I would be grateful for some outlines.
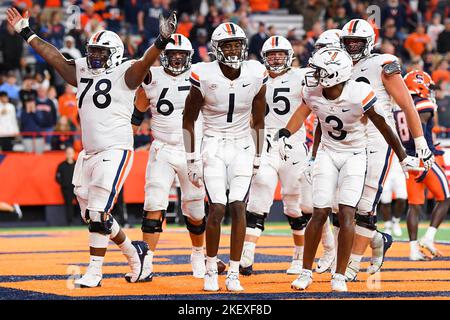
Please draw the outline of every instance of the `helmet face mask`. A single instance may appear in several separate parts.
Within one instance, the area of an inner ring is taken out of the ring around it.
[[[235,69],[239,69],[241,64],[245,60],[247,49],[247,44],[245,39],[232,39],[228,40],[224,40],[219,42],[217,50],[217,59],[222,63],[226,65]]]
[[[284,71],[285,70],[290,68],[291,60],[289,54],[290,53],[285,50],[280,50],[276,49],[278,50],[273,50],[264,52],[263,57],[264,63],[267,69],[272,72],[276,73],[280,73]]]
[[[110,48],[105,47],[101,46],[89,45],[87,47],[87,57],[88,67],[91,69],[104,69],[108,68],[108,63],[110,59],[110,57],[112,53]]]
[[[316,87],[321,84],[323,79],[330,77],[329,73],[324,69],[313,64],[309,64],[308,67],[312,68],[314,70],[308,71],[305,75],[305,83],[307,87]],[[335,75],[333,74],[330,76],[332,77]]]
[[[172,73],[176,75],[181,74],[186,71],[191,67],[192,53],[186,50],[166,50],[161,53],[161,63],[163,67]]]
[[[368,43],[366,38],[352,37],[343,37],[342,40],[342,44],[346,51],[347,51],[354,61],[357,61],[361,59],[366,55],[365,52],[367,51]]]

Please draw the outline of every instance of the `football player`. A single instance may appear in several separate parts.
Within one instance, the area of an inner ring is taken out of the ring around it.
[[[246,228],[246,202],[252,176],[259,168],[264,136],[264,121],[266,101],[265,97],[268,74],[263,65],[256,61],[246,61],[247,51],[247,39],[245,33],[238,25],[231,23],[222,23],[214,30],[211,40],[213,52],[217,60],[206,63],[199,63],[192,68],[190,79],[192,85],[186,101],[183,119],[184,138],[189,178],[194,185],[199,186],[204,183],[210,206],[206,227],[206,245],[207,255],[206,274],[204,280],[204,291],[219,291],[217,267],[216,262],[221,230],[220,225],[225,212],[225,207],[228,201],[232,221],[230,251],[230,263],[225,283],[228,291],[243,291],[239,278],[239,268]],[[195,151],[194,124],[201,110],[203,117],[203,138],[201,148],[201,159]],[[227,188],[229,193],[227,200]],[[203,173],[201,168],[203,163]]]
[[[394,129],[392,110],[393,106],[391,99],[395,101],[405,113],[407,122],[413,136],[417,155],[423,161],[425,169],[430,169],[434,161],[434,157],[425,140],[420,120],[409,93],[400,74],[400,65],[398,60],[395,56],[387,54],[371,54],[375,41],[375,34],[372,25],[363,19],[352,19],[342,29],[341,41],[343,46],[353,59],[353,69],[351,79],[357,82],[365,82],[373,87],[380,104],[384,107],[387,118],[387,123]],[[392,243],[392,237],[376,231],[376,207],[380,199],[384,181],[389,169],[393,153],[391,149],[375,126],[369,121],[367,128],[367,134],[369,138],[368,149],[368,167],[363,194],[357,208],[356,218],[355,239],[346,275],[349,280],[355,280],[360,268],[360,262],[365,251],[369,244],[372,248],[372,259],[368,271],[371,275],[379,270],[383,262],[386,251]]]
[[[290,119],[286,127],[278,132],[276,138],[279,142],[279,151],[282,158],[289,158],[291,146],[290,136],[300,129],[308,115],[312,112],[319,118],[322,133],[321,144],[319,148],[312,173],[313,177],[313,215],[305,230],[305,248],[303,258],[303,270],[299,277],[292,282],[292,287],[299,290],[305,290],[312,282],[312,266],[323,226],[330,213],[338,188],[337,200],[339,207],[338,217],[340,226],[336,270],[332,277],[331,286],[333,291],[347,291],[345,273],[352,246],[355,228],[353,223],[357,205],[362,193],[366,172],[366,153],[367,141],[365,131],[366,116],[374,123],[388,143],[393,147],[401,162],[405,172],[413,165],[413,158],[407,156],[399,140],[392,129],[387,124],[383,116],[384,112],[380,104],[376,103],[377,98],[370,85],[350,80],[352,69],[352,60],[345,50],[338,48],[322,48],[313,55],[309,65],[312,71],[306,73],[302,97],[302,103]]]
[[[261,53],[265,66],[269,73],[269,79],[267,83],[266,98],[267,102],[265,124],[265,133],[266,137],[261,158],[261,163],[258,172],[252,179],[247,208],[247,225],[244,246],[240,264],[240,272],[244,275],[252,274],[256,242],[264,229],[264,223],[273,202],[273,196],[279,179],[281,183],[281,192],[284,210],[292,230],[295,248],[290,268],[286,270],[288,274],[300,274],[302,264],[304,229],[308,219],[302,215],[300,208],[300,187],[301,169],[306,159],[308,149],[305,144],[306,134],[304,128],[292,137],[292,158],[287,161],[282,161],[279,157],[278,150],[272,147],[272,141],[275,134],[280,128],[284,127],[301,100],[301,90],[306,69],[291,68],[293,57],[293,48],[287,39],[281,36],[271,36],[263,45]]]
[[[406,181],[397,157],[393,156],[391,167],[386,179],[380,201],[380,211],[382,212],[384,223],[384,232],[390,235],[392,234],[398,237],[402,236],[402,230],[400,226],[400,218],[405,210],[407,201],[407,194]],[[395,193],[395,205],[392,207],[393,193]],[[391,210],[393,210],[393,215],[392,217]]]
[[[136,94],[136,99],[135,103],[140,112],[146,112],[150,107],[152,116],[151,128],[154,139],[151,146],[146,173],[144,215],[142,224],[143,240],[148,244],[150,249],[149,254],[151,262],[163,227],[163,223],[169,199],[170,190],[176,175],[181,186],[182,210],[192,243],[191,264],[194,278],[203,278],[205,273],[205,258],[203,250],[205,223],[205,216],[204,201],[205,195],[204,188],[194,186],[189,180],[183,142],[182,121],[185,100],[190,88],[189,77],[188,73],[191,67],[193,51],[190,41],[184,36],[180,34],[172,34],[173,43],[169,43],[161,54],[161,66],[150,68],[148,76]],[[197,142],[201,132],[201,128],[197,128]],[[195,123],[201,125],[201,120]]]
[[[444,170],[442,166],[436,162],[430,169],[420,174],[411,174],[407,181],[407,187],[409,208],[407,216],[407,224],[410,243],[410,260],[416,261],[429,259],[419,249],[419,245],[429,251],[434,258],[442,255],[434,245],[434,238],[438,228],[444,219],[450,206],[450,193],[447,178]],[[406,85],[411,93],[415,106],[419,114],[428,144],[433,153],[440,153],[435,148],[432,136],[432,131],[434,124],[434,114],[437,108],[432,97],[432,92],[434,84],[430,76],[425,71],[411,71],[404,77]],[[421,208],[425,201],[424,191],[426,186],[433,194],[436,200],[436,204],[432,212],[430,225],[427,230],[423,238],[417,241],[418,225]],[[415,146],[410,129],[405,120],[405,114],[401,111],[395,112],[395,117],[398,133],[409,155],[414,155],[415,151]]]
[[[87,45],[87,56],[76,60],[68,60],[53,46],[36,35],[29,25],[27,11],[24,18],[15,8],[9,8],[7,12],[8,21],[30,46],[59,73],[65,81],[79,89],[77,95],[84,150],[80,154],[75,165],[73,181],[74,190],[81,208],[81,215],[84,221],[89,224],[90,263],[84,276],[74,282],[76,286],[89,288],[101,286],[103,261],[110,239],[118,245],[128,261],[132,271],[124,277],[129,282],[145,280],[148,276],[143,265],[148,264],[148,247],[143,241],[131,242],[110,213],[131,167],[133,156],[133,133],[131,123],[135,91],[144,79],[150,67],[170,40],[170,36],[176,28],[176,16],[173,12],[168,19],[160,18],[160,35],[155,42],[146,52],[141,59],[134,61],[123,61],[124,46],[119,36],[112,31],[100,31],[92,35]]]

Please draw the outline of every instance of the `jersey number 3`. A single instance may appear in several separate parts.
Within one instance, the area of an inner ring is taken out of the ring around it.
[[[325,120],[326,123],[336,122],[336,126],[333,127],[333,130],[339,132],[339,135],[336,135],[335,133],[328,131],[329,136],[336,140],[340,141],[345,139],[347,135],[347,131],[341,129],[344,127],[343,121],[338,118],[339,117],[333,116],[328,116]]]
[[[101,79],[96,83],[95,88],[95,92],[93,95],[93,102],[96,107],[102,109],[107,108],[111,103],[111,97],[109,93],[112,87],[111,81],[108,79]],[[87,84],[85,88],[81,94],[79,100],[79,104],[78,106],[80,110],[82,107],[83,101],[86,94],[89,90],[93,84],[94,80],[87,78],[81,78],[80,81],[81,83],[85,83]]]

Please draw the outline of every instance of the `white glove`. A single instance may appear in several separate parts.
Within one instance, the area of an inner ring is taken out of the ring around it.
[[[409,171],[421,171],[419,172],[425,171],[425,168],[424,167],[420,167],[420,158],[408,156],[400,162],[401,166],[406,178],[408,179],[409,177]]]
[[[429,148],[427,143],[424,137],[422,136],[414,139],[417,156],[419,159],[423,161],[423,163],[425,170],[429,170],[432,166],[435,161],[435,158],[433,154]]]
[[[172,11],[167,19],[164,19],[162,13],[159,17],[159,28],[160,34],[163,39],[167,39],[170,38],[173,33],[175,33],[177,26],[177,22],[176,11]]]
[[[257,173],[259,169],[261,160],[260,155],[255,155],[253,163],[253,175],[254,177]]]
[[[187,163],[188,175],[188,177],[191,183],[198,188],[200,188],[203,186],[202,177],[202,173],[200,161],[190,162],[189,160]]]
[[[290,158],[290,150],[293,148],[289,138],[287,137],[282,137],[278,142],[279,156],[280,154],[281,159],[285,161]]]
[[[309,159],[307,163],[305,165],[303,171],[303,173],[306,179],[309,184],[312,184],[312,175],[314,163],[314,159]]]
[[[20,33],[24,28],[29,27],[29,15],[28,10],[25,14],[25,17],[22,17],[18,11],[14,8],[11,8],[7,10],[7,17],[9,22],[14,28],[17,33]]]

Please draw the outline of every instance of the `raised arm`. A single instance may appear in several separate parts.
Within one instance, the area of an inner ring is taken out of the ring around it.
[[[76,70],[74,60],[67,60],[54,46],[37,36],[29,26],[28,18],[29,18],[28,10],[23,18],[16,8],[9,8],[7,11],[7,20],[14,28],[16,32],[20,34],[37,53],[50,65],[58,72],[65,81],[73,86],[77,87]]]
[[[266,102],[266,97],[265,99],[266,91],[266,85],[263,85],[258,93],[254,98],[252,104],[252,121],[253,137],[256,149],[256,154],[258,158],[261,154],[263,149],[264,137],[264,125]]]
[[[135,89],[142,83],[146,76],[150,67],[151,67],[158,58],[161,53],[164,49],[167,44],[172,41],[171,36],[176,30],[177,26],[176,11],[172,11],[168,19],[164,19],[162,15],[159,16],[160,22],[160,34],[153,45],[149,48],[146,51],[142,57],[129,67],[125,74],[125,81],[127,85],[130,89]]]

